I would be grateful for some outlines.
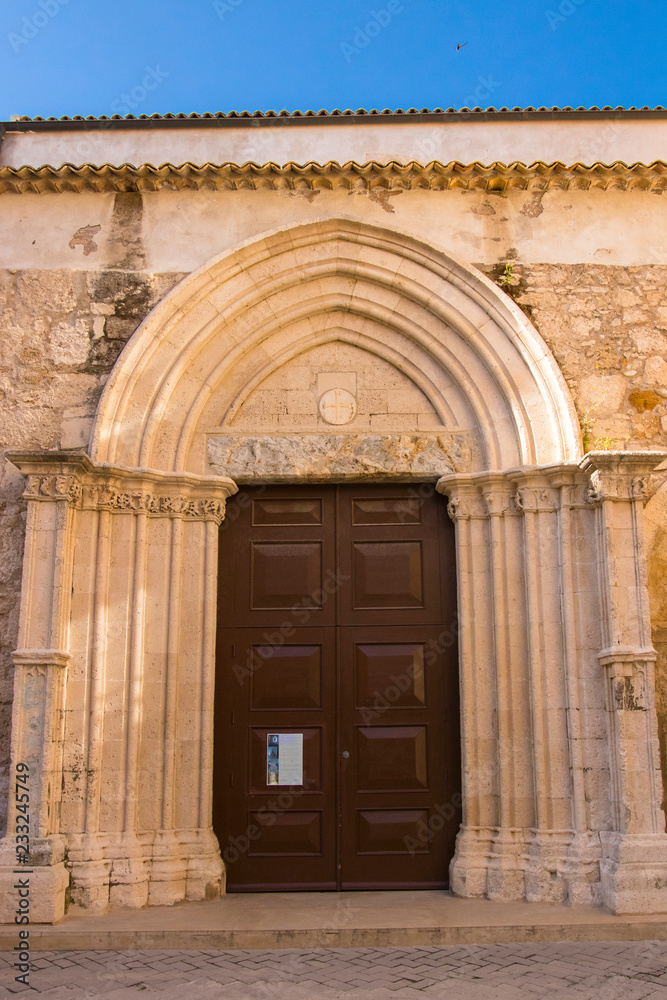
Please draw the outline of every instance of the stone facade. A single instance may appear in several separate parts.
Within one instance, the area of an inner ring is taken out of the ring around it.
[[[647,190],[400,190],[329,190],[173,191],[3,194],[15,230],[0,271],[3,411],[2,532],[2,701],[6,734],[13,709],[12,759],[27,758],[36,766],[34,847],[40,895],[36,919],[57,920],[65,902],[93,910],[201,898],[220,892],[225,878],[210,823],[211,666],[218,525],[235,482],[376,479],[438,483],[456,523],[459,582],[465,819],[452,869],[452,888],[464,895],[603,903],[619,912],[667,910],[667,854],[657,735],[667,776],[667,487],[657,467],[667,451],[667,251],[659,224],[664,202]],[[0,861],[11,865],[12,814]],[[2,749],[5,789],[9,774],[9,740]],[[641,241],[651,216],[651,253]],[[199,581],[188,597],[183,580]]]

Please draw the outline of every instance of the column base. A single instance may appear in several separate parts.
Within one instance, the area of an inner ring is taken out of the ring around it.
[[[519,900],[525,898],[525,870],[526,836],[527,831],[521,828],[499,828],[493,841],[488,869],[487,898],[495,900]]]
[[[218,898],[224,890],[224,872],[217,839],[211,829],[196,830],[158,831],[152,834],[127,835],[117,834],[76,835],[70,837],[68,866],[72,875],[71,904],[74,912],[105,913],[110,909],[173,905],[180,902]]]
[[[625,834],[614,832],[601,832],[603,855],[600,863],[603,900],[604,905],[615,914],[667,913],[667,834]]]
[[[567,899],[568,889],[564,876],[568,846],[572,839],[572,831],[533,830],[525,861],[525,899],[530,902],[564,903]]]
[[[50,925],[64,919],[66,907],[66,898],[70,877],[64,863],[65,838],[54,836],[31,841],[31,865],[16,864],[15,838],[4,838],[0,843],[0,923],[24,926],[23,922],[18,923],[23,916],[27,916],[30,924],[45,923]]]
[[[449,876],[450,889],[454,895],[466,898],[484,898],[487,892],[488,870],[489,859],[496,830],[490,827],[482,827],[462,826],[457,835],[455,855],[450,863]]]
[[[566,830],[534,830],[526,859],[526,901],[595,905],[600,905],[602,901],[602,889],[600,881],[600,863],[601,848],[598,834],[589,832],[577,834]]]

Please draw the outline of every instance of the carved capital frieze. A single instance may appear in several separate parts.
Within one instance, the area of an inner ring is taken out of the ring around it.
[[[219,523],[224,519],[226,502],[224,497],[189,495],[185,492],[164,493],[153,490],[138,488],[122,488],[108,481],[102,483],[94,482],[85,486],[83,506],[88,509],[106,510],[115,513],[143,513],[151,515],[177,517],[188,519],[210,520]]]
[[[649,476],[627,476],[616,474],[602,474],[596,470],[591,476],[591,480],[586,493],[587,504],[598,504],[603,501],[627,501],[640,500],[645,504],[650,497],[649,490]]]
[[[451,494],[448,502],[447,511],[450,518],[455,522],[461,519],[480,518],[484,518],[488,517],[486,505],[482,496],[476,492],[456,492]]]
[[[585,455],[581,463],[581,469],[589,474],[589,483],[586,498],[588,503],[594,505],[605,501],[618,502],[627,502],[640,501],[645,504],[651,497],[651,472],[667,457],[666,453],[654,451],[644,452],[592,452]]]
[[[483,496],[488,516],[501,516],[507,513],[518,513],[519,509],[515,503],[515,494],[508,488],[483,488]]]
[[[518,487],[512,498],[513,509],[517,512],[531,512],[535,513],[539,511],[552,512],[559,507],[559,495],[556,489],[546,486],[530,486],[524,485]]]
[[[48,501],[62,501],[72,504],[76,504],[82,496],[82,483],[77,476],[70,474],[31,474],[27,476],[26,485],[23,495],[27,500]]]
[[[227,477],[201,476],[185,472],[174,472],[107,465],[97,465],[82,451],[8,452],[8,457],[26,477],[25,497],[30,500],[47,501],[62,501],[87,509],[104,510],[115,513],[146,514],[220,523],[224,519],[226,498],[237,491],[236,483]]]

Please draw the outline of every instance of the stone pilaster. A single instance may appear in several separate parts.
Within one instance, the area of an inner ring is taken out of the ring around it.
[[[612,829],[600,832],[603,851],[601,869],[604,903],[616,913],[667,911],[667,837],[661,803],[660,765],[655,704],[654,666],[656,655],[651,639],[643,534],[643,507],[648,498],[649,473],[667,456],[657,452],[595,453],[585,456],[581,468],[590,475],[589,501],[597,508],[596,526],[599,586],[602,602],[602,645],[597,658],[604,678],[611,774]]]
[[[81,477],[84,469],[79,460],[60,455],[45,463],[34,462],[30,455],[10,454],[11,460],[28,476],[24,496],[28,502],[18,647],[14,653],[14,690],[11,744],[9,814],[6,837],[0,845],[0,921],[13,922],[17,900],[15,868],[30,871],[30,922],[53,922],[64,914],[65,892],[70,880],[64,864],[66,843],[60,833],[60,797],[62,770],[66,676],[69,662],[69,623],[72,581],[74,523],[82,492]],[[26,845],[29,836],[29,866],[17,864],[17,845]],[[17,801],[14,787],[29,798],[27,804]],[[17,774],[28,778],[24,784],[16,784]]]

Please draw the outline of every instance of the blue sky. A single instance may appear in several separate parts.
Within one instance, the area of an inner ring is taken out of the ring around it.
[[[290,0],[5,0],[0,11],[0,119],[25,114],[30,116],[300,109],[444,107],[468,105],[667,105],[667,7],[664,0],[532,0],[492,3],[439,0]]]

